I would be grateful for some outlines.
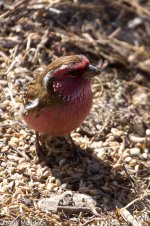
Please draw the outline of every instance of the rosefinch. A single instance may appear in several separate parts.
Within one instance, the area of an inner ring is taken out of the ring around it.
[[[80,126],[83,121],[90,111],[92,103],[92,99],[91,84],[92,77],[100,73],[100,70],[90,64],[88,59],[82,55],[72,55],[70,56],[60,57],[47,66],[46,70],[41,74],[39,75],[26,87],[24,95],[24,109],[22,114],[23,118],[30,128],[31,128],[38,132],[45,134],[49,136],[61,136],[69,133],[73,130]]]

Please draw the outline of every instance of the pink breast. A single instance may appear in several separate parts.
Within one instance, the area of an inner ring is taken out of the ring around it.
[[[92,96],[91,91],[89,91],[87,96],[83,98],[79,97],[75,102],[67,102],[60,106],[43,109],[40,111],[38,115],[35,113],[28,113],[23,116],[24,119],[28,126],[38,132],[44,133],[49,135],[50,136],[55,136],[64,135],[69,133],[73,130],[80,126],[80,125],[88,114],[89,114],[91,108],[92,102]]]

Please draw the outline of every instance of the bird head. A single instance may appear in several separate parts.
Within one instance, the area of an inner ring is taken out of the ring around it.
[[[90,64],[89,60],[84,56],[82,55],[73,55],[69,56],[61,57],[52,62],[47,68],[44,74],[43,81],[43,85],[48,92],[51,87],[52,86],[54,93],[58,94],[60,96],[65,100],[75,99],[76,96],[81,94],[81,91],[84,91],[84,87],[88,87],[88,89],[90,88],[91,80],[94,76],[100,73],[100,70]]]

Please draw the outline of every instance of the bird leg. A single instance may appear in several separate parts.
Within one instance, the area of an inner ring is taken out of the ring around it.
[[[66,139],[70,147],[72,152],[73,152],[74,156],[77,156],[78,151],[77,150],[78,147],[76,145],[70,134],[66,135],[65,134],[65,139]]]
[[[79,159],[77,160],[81,161],[81,154],[83,153],[80,153],[79,148],[75,143],[70,134],[66,135],[64,137],[67,142],[69,145],[72,152],[72,153],[71,157],[76,160]]]
[[[40,141],[40,137],[38,132],[36,132],[36,154],[39,161],[40,162],[45,159],[44,155],[43,154],[43,149],[42,145]]]

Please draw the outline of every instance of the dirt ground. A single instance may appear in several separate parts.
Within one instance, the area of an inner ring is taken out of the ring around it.
[[[1,98],[0,105],[0,225],[18,226],[35,225],[91,226],[98,225],[104,226],[121,225],[146,226],[150,225],[150,83],[150,0],[95,0],[91,1],[77,0],[29,0],[0,0],[0,94]],[[91,113],[79,128],[71,134],[79,150],[80,159],[72,159],[70,147],[63,138],[55,138],[45,141],[46,146],[47,162],[38,163],[35,151],[35,133],[27,127],[20,117],[20,112],[24,86],[29,82],[51,62],[61,55],[82,54],[88,57],[94,66],[107,68],[94,81],[92,87],[94,98]]]

